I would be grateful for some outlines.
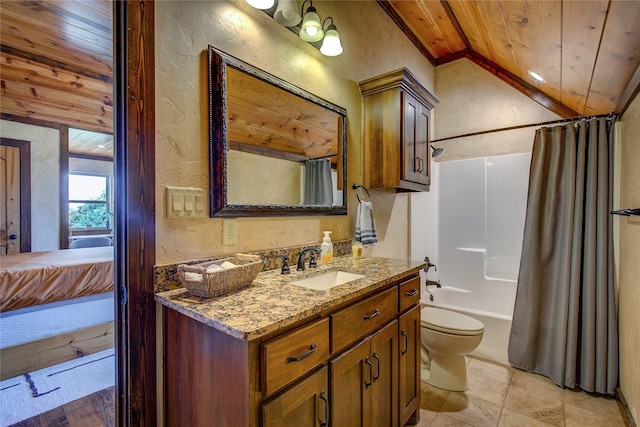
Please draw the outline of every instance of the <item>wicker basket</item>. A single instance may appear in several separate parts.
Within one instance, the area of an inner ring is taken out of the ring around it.
[[[220,296],[243,288],[249,286],[263,267],[262,261],[260,257],[256,255],[236,254],[235,256],[191,265],[182,264],[177,267],[179,278],[185,288],[192,294],[201,297],[211,297]],[[233,268],[207,273],[207,267],[213,264],[221,264],[226,261],[230,262],[238,266]],[[190,273],[196,273],[200,276],[196,281],[193,274],[187,275],[188,271]]]

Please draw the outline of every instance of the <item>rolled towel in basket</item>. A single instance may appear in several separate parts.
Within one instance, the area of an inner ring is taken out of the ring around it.
[[[237,265],[230,262],[228,261],[226,261],[222,263],[221,266],[223,269],[229,269],[237,267]]]
[[[218,271],[223,271],[224,269],[225,268],[220,265],[216,264],[212,264],[208,266],[206,270],[206,273],[212,273]]]

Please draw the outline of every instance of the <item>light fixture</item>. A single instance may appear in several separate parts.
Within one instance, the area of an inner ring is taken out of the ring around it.
[[[531,70],[528,70],[528,74],[534,79],[539,82],[544,82],[545,80],[542,76],[535,72]]]
[[[275,20],[282,25],[288,27],[292,27],[298,25],[302,19],[301,15],[297,11],[297,5],[295,0],[279,0],[277,8],[273,16],[274,20]]]
[[[320,41],[324,37],[324,32],[318,15],[310,0],[304,0],[302,7],[302,11],[304,12],[304,4],[309,1],[310,5],[304,15],[299,34],[299,37],[303,40],[311,43]]]
[[[431,147],[433,151],[432,153],[432,157],[434,158],[439,156],[444,150],[444,148],[440,147],[437,148],[432,145],[434,144],[431,144]]]
[[[324,37],[320,52],[326,56],[336,56],[340,55],[343,51],[340,40],[339,34],[336,27],[333,22],[333,17],[327,17],[323,22],[323,27],[326,20],[331,20],[331,22],[327,28]]]
[[[275,4],[275,0],[246,0],[247,3],[251,6],[258,9],[265,10],[271,8]]]

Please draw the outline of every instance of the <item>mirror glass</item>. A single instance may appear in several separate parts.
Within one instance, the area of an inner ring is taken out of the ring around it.
[[[212,217],[341,214],[346,214],[346,110],[270,74],[209,46],[210,178],[210,211]]]

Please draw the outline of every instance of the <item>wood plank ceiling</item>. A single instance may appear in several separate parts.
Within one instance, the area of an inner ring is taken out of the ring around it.
[[[112,158],[113,134],[112,37],[112,6],[110,0],[73,1],[69,0],[59,1],[1,1],[0,6],[0,79],[2,95],[0,107],[4,119],[27,119],[35,123],[41,121],[46,123],[67,125],[73,128],[70,132],[69,153]]]
[[[439,1],[417,0],[378,0],[379,4],[432,63],[437,66],[462,57],[466,57],[483,67],[554,112],[564,117],[587,116],[621,111],[637,91],[640,81],[640,0],[445,0]],[[538,82],[529,75],[529,69],[544,77],[544,82]]]
[[[640,84],[640,0],[377,0],[379,4],[430,61],[437,66],[462,57],[468,58],[562,117],[620,112],[636,92]],[[3,118],[27,118],[62,124],[84,130],[111,133],[113,124],[112,87],[112,33],[111,0],[16,0],[0,2],[0,75],[2,95],[0,107]],[[539,84],[529,76],[528,70],[536,71],[546,79]],[[76,144],[87,146],[79,136]]]

